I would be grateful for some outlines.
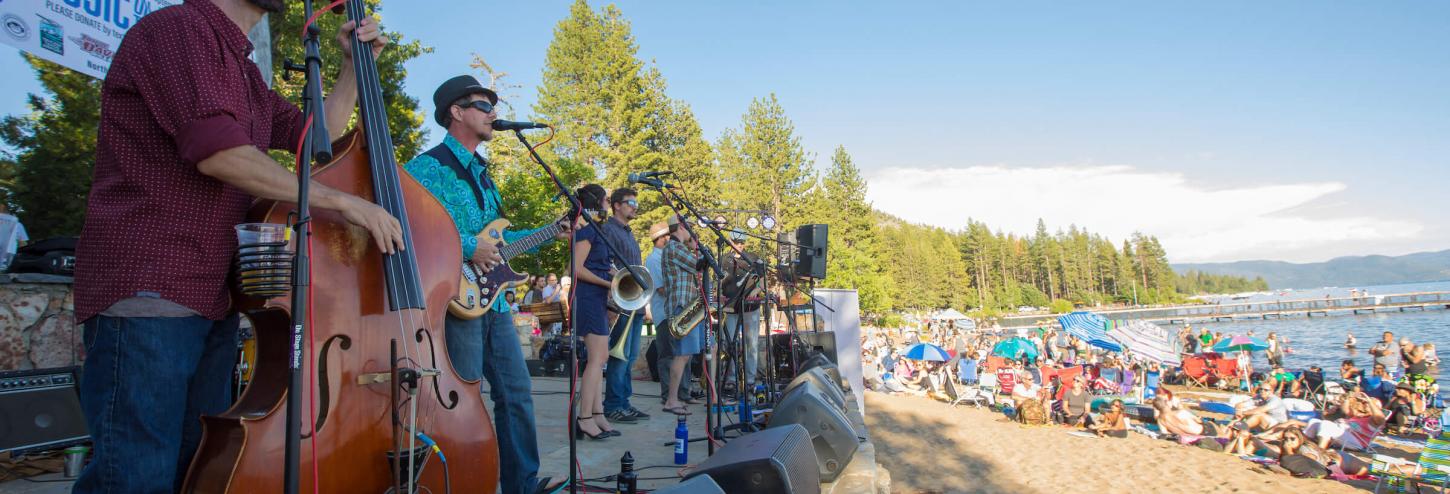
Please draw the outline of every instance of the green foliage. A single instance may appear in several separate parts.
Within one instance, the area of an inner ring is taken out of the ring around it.
[[[1072,312],[1074,309],[1074,305],[1072,302],[1062,299],[1053,299],[1048,306],[1049,309],[1052,313],[1057,314]]]
[[[555,123],[557,133],[553,140],[539,151],[548,159],[557,159],[586,173],[566,172],[562,178],[571,188],[587,182],[597,182],[609,189],[625,186],[629,172],[656,170],[675,172],[671,182],[679,186],[698,208],[713,207],[718,180],[714,171],[712,153],[689,106],[666,95],[666,81],[658,69],[640,60],[630,26],[617,6],[609,5],[596,12],[583,0],[573,3],[569,16],[559,22],[546,55],[542,84],[538,87],[538,100],[533,109],[540,120]],[[657,194],[637,189],[641,215],[631,224],[646,251],[648,226],[666,219],[668,211]],[[490,144],[493,156],[522,155],[523,149],[509,140]],[[545,266],[564,266],[564,256],[540,262]]]
[[[380,6],[381,0],[366,0],[366,4],[375,10],[390,41],[377,60],[378,78],[381,83],[389,129],[400,165],[421,153],[427,127],[424,122],[432,123],[432,118],[424,118],[432,109],[420,110],[418,101],[405,93],[403,87],[406,74],[404,63],[422,54],[431,52],[431,48],[424,48],[419,41],[406,39],[401,33],[387,30],[388,25]],[[289,60],[299,64],[304,58],[300,35],[305,19],[302,2],[284,2],[287,9],[284,15],[268,14],[269,28],[272,39],[272,86],[279,94],[300,106],[300,95],[304,81],[300,74],[294,74],[290,81],[284,78],[285,72],[283,63]],[[338,27],[346,21],[346,15],[321,15],[318,19],[322,57],[323,91],[330,91],[344,61],[335,40]],[[295,162],[292,153],[273,152],[272,156],[282,165],[291,168]],[[359,115],[354,112],[354,123]]]
[[[716,147],[722,182],[721,201],[725,207],[765,211],[776,218],[788,231],[808,222],[815,203],[823,199],[819,192],[812,193],[817,182],[813,167],[813,160],[804,149],[790,119],[774,94],[752,100],[738,128],[725,130]]]
[[[1257,277],[1253,280],[1248,280],[1242,277],[1227,275],[1216,275],[1193,270],[1189,270],[1183,273],[1175,275],[1173,284],[1177,292],[1190,295],[1203,294],[1267,291],[1270,287],[1262,277]]]
[[[30,114],[5,116],[0,122],[0,140],[17,151],[0,157],[0,187],[4,193],[4,201],[10,205],[35,239],[80,233],[95,154],[95,145],[100,105],[100,81],[80,73],[27,54],[24,59],[37,73],[45,95],[29,95]]]

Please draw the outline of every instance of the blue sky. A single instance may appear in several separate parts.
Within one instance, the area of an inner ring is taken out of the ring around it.
[[[1450,156],[1450,3],[1438,2],[894,2],[624,2],[618,4],[632,24],[642,57],[655,62],[668,80],[670,94],[691,104],[709,140],[737,122],[751,99],[775,92],[821,167],[836,145],[845,145],[870,180],[869,198],[880,209],[911,220],[957,229],[971,216],[1006,231],[1029,232],[1038,216],[1054,227],[1074,223],[1118,240],[1137,229],[1160,235],[1174,261],[1258,259],[1317,261],[1340,255],[1393,254],[1450,248],[1445,182]],[[383,23],[436,49],[409,64],[408,91],[427,105],[436,83],[466,70],[471,53],[477,52],[521,87],[514,102],[524,115],[535,97],[545,52],[556,22],[567,14],[569,1],[407,3],[393,0],[384,4]],[[0,80],[0,112],[15,113],[36,85],[31,76]],[[0,71],[27,73],[17,55],[0,56]]]

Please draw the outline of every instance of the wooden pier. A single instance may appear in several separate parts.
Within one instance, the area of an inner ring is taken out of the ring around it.
[[[1280,300],[1225,304],[1204,304],[1161,307],[1091,311],[1107,318],[1117,320],[1131,320],[1136,319],[1172,324],[1206,321],[1224,321],[1297,317],[1309,318],[1336,315],[1352,315],[1450,309],[1450,291],[1441,291],[1352,297]],[[1055,314],[1050,316],[1038,315],[1004,317],[1000,325],[1006,329],[1037,327],[1037,322],[1045,318],[1057,319]]]

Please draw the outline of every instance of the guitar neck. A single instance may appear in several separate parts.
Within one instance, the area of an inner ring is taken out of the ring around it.
[[[562,225],[558,222],[554,222],[549,226],[543,228],[512,243],[506,245],[500,249],[500,255],[506,262],[516,256],[543,244],[556,235],[562,230]]]

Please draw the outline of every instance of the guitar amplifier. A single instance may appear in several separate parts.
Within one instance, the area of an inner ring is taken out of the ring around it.
[[[35,451],[53,450],[85,442],[90,438],[81,410],[77,388],[78,367],[69,367],[7,372],[0,373],[0,452],[9,452],[14,455]]]

